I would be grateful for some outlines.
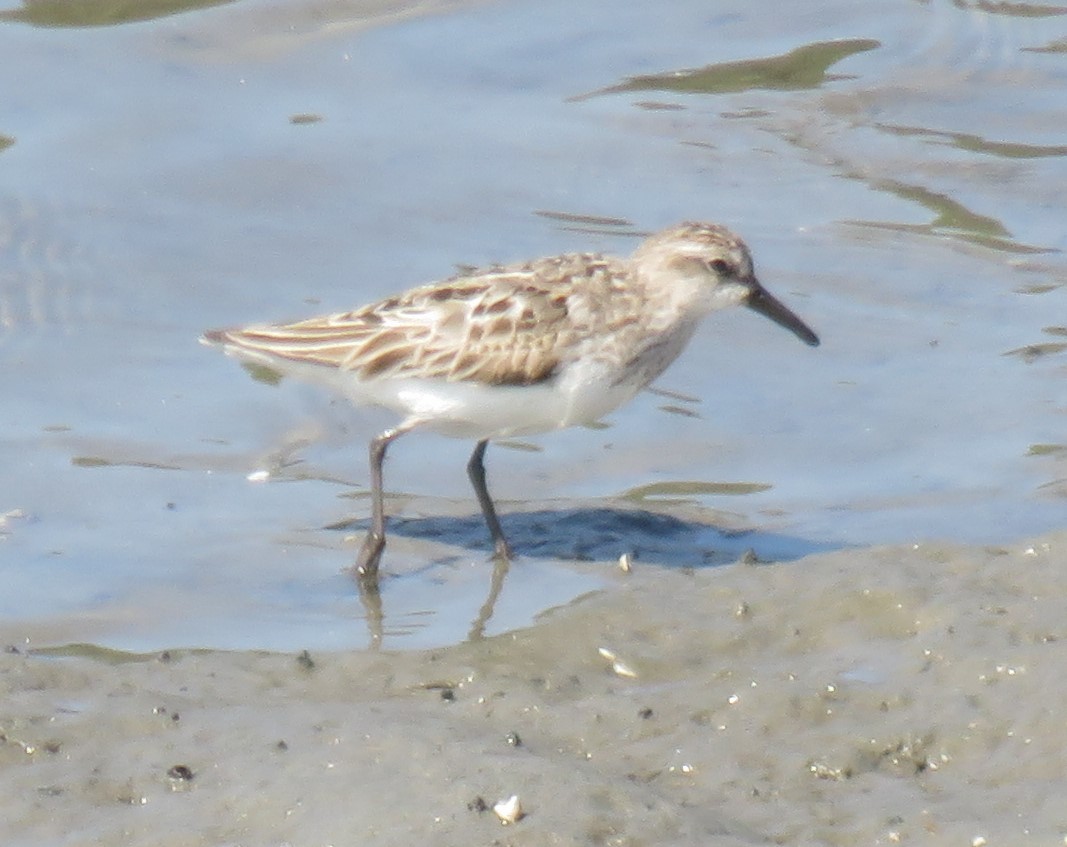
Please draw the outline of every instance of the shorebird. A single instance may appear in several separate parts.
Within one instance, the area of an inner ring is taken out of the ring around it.
[[[486,484],[484,454],[490,440],[594,423],[644,389],[679,356],[704,316],[716,310],[742,304],[789,330],[809,346],[820,344],[815,332],[757,281],[749,249],[739,237],[717,224],[687,222],[652,235],[627,259],[593,253],[569,254],[463,273],[351,311],[282,324],[262,324],[206,332],[201,339],[246,362],[326,385],[355,403],[383,406],[400,416],[400,422],[370,441],[371,523],[357,559],[357,572],[363,580],[375,580],[386,539],[382,473],[387,447],[401,435],[420,428],[477,442],[466,468],[498,557],[509,560],[511,552]]]

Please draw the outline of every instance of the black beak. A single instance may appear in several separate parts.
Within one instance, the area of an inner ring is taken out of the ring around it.
[[[748,307],[794,333],[801,340],[812,347],[820,345],[819,338],[797,315],[763,288],[754,277],[750,280],[751,292],[746,302]]]

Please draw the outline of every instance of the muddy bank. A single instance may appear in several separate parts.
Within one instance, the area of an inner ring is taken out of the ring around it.
[[[1065,723],[1067,534],[995,548],[922,545],[819,554],[788,564],[740,564],[689,571],[638,565],[632,573],[613,572],[608,588],[545,615],[525,630],[433,651],[290,654],[179,651],[141,656],[48,643],[48,631],[0,629],[7,651],[0,658],[0,788],[6,798],[6,843],[46,845],[393,844],[987,844],[1062,843],[1067,831],[1061,798],[1067,793]],[[518,794],[526,816],[505,828],[488,806]]]

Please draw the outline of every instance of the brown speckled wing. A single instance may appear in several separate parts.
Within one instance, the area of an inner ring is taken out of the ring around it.
[[[573,330],[568,318],[568,301],[583,280],[568,264],[569,256],[507,268],[492,269],[423,287],[358,310],[283,325],[248,327],[209,334],[209,340],[279,359],[347,370],[366,380],[402,377],[471,381],[495,385],[530,385],[550,378],[559,364],[559,339]]]

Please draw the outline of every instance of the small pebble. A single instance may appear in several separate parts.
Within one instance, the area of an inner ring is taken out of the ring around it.
[[[524,813],[518,795],[512,795],[510,798],[500,801],[493,806],[493,811],[504,825],[515,823],[524,817]]]
[[[612,663],[612,670],[619,676],[626,678],[636,679],[638,677],[638,673],[632,668],[621,661],[617,660]]]
[[[189,781],[193,779],[194,775],[191,769],[187,766],[183,764],[175,765],[168,769],[167,776],[174,780]]]
[[[601,646],[598,650],[599,655],[611,662],[611,669],[619,676],[627,678],[638,678],[637,672],[623,661],[619,659],[613,651]]]

